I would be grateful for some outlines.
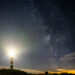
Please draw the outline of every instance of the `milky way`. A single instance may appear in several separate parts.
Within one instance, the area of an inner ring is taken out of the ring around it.
[[[75,25],[74,27],[75,21],[75,8],[74,1],[72,0],[65,1],[65,0],[45,0],[12,0],[14,1],[8,0],[1,0],[0,3],[0,39],[0,65],[4,65],[8,66],[9,64],[8,58],[6,59],[4,55],[5,51],[4,48],[6,44],[6,47],[9,42],[9,44],[11,43],[19,48],[20,53],[19,54],[17,59],[18,63],[22,65],[24,69],[25,68],[40,70],[46,70],[44,71],[51,70],[55,70],[61,68],[71,69],[75,69],[74,65],[75,61],[75,59],[70,60],[67,62],[64,61],[67,55],[70,54],[74,54],[75,50],[75,30]],[[15,63],[14,65],[18,67],[19,66]],[[71,56],[70,58],[72,58]]]

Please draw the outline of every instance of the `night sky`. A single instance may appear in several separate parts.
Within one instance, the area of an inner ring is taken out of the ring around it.
[[[12,46],[17,48],[18,53],[15,58],[14,60],[16,59],[16,61],[14,61],[14,64],[16,67],[20,67],[22,66],[23,68],[30,69],[41,70],[45,71],[50,70],[55,71],[55,70],[60,68],[67,69],[75,69],[75,4],[74,0],[0,0],[0,65],[5,66],[9,66],[10,62],[9,63],[9,58],[7,55],[7,53],[6,48]],[[18,63],[19,65],[15,64]]]

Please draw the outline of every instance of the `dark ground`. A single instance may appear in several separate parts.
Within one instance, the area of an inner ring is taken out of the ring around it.
[[[0,69],[0,75],[57,75],[59,74],[54,73],[56,74],[48,74],[48,72],[45,72],[45,74],[29,74],[25,72],[18,70],[12,69],[14,70],[8,69]],[[75,74],[62,73],[60,75],[75,75]]]

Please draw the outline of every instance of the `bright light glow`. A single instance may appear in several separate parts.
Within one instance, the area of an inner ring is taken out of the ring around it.
[[[14,49],[10,49],[9,52],[8,52],[10,57],[14,57],[15,56],[15,52]]]
[[[18,54],[21,52],[19,46],[16,46],[15,44],[15,46],[11,44],[7,45],[4,47],[5,51],[7,57],[12,58],[18,59],[16,58],[18,58]]]

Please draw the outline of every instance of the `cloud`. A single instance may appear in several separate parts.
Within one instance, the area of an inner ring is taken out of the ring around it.
[[[60,69],[56,69],[56,71],[48,71],[48,73],[59,73],[57,74],[64,73],[70,73],[75,74],[75,69],[66,69],[58,68]]]
[[[75,51],[74,53],[68,54],[61,58],[59,60],[63,62],[63,61],[67,61],[74,60],[75,58]]]
[[[58,69],[56,70],[62,73],[64,72],[68,73],[72,73],[75,74],[75,69],[68,69],[70,70],[66,69]]]

